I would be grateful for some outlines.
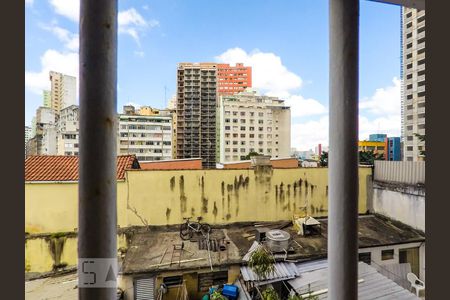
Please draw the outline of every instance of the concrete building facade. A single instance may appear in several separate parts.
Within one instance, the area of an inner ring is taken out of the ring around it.
[[[79,149],[79,107],[76,105],[71,105],[71,106],[64,108],[60,111],[60,114],[58,122],[58,127],[57,144],[58,142],[57,151],[57,155],[78,155]]]
[[[247,91],[234,95],[220,96],[219,111],[219,126],[218,126],[220,145],[219,152],[220,162],[226,162],[244,160],[246,155],[251,152],[255,152],[265,155],[269,155],[273,158],[284,158],[290,156],[290,127],[291,129],[290,107],[286,106],[283,100],[273,97],[258,95],[256,91],[248,89]]]
[[[72,76],[66,75],[58,72],[50,71],[49,76],[51,83],[51,101],[50,106],[56,114],[59,114],[60,110],[71,105],[76,105],[76,78]]]
[[[402,131],[403,153],[403,160],[410,161],[418,161],[421,157],[420,152],[425,150],[425,143],[418,138],[415,134],[425,135],[425,11],[407,8],[402,8]]]
[[[151,161],[172,159],[172,118],[170,112],[165,110],[157,111],[159,113],[142,115],[130,112],[135,110],[127,110],[128,106],[124,108],[124,113],[119,115],[118,138],[118,155],[131,154],[135,154],[139,161]],[[148,108],[143,112],[148,113]]]
[[[217,91],[217,64],[213,63],[179,63],[177,71],[177,78],[176,131],[176,158],[180,159],[201,157],[203,160],[203,168],[216,168],[216,123]]]
[[[46,107],[51,108],[51,91],[47,90],[43,90],[43,106]]]
[[[218,64],[218,91],[219,95],[231,95],[239,93],[245,91],[245,89],[252,87],[252,69],[250,66],[246,66],[242,63],[236,63],[236,66],[230,66],[230,64]]]
[[[56,120],[57,120],[55,112],[51,108],[45,107],[39,107],[36,112],[36,116],[33,120],[32,127],[36,128],[31,130],[34,135],[27,143],[26,149],[26,155],[52,155],[56,154],[57,149],[56,136]]]
[[[28,141],[32,138],[32,134],[31,136],[32,131],[31,127],[27,126],[25,126],[25,156],[27,152],[27,145]]]
[[[370,134],[369,137],[369,141],[380,142],[384,142],[387,137],[387,134]]]

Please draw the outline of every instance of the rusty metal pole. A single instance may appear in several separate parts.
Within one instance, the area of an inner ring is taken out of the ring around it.
[[[335,300],[350,300],[357,299],[357,264],[358,242],[357,232],[358,210],[358,152],[357,148],[358,134],[358,50],[359,14],[359,0],[330,0],[329,14],[330,46],[330,114],[329,134],[330,138],[329,165],[329,223],[328,230],[329,298]]]
[[[117,0],[81,0],[80,7],[80,51],[79,55],[80,97],[80,141],[79,164],[79,208],[78,255],[79,299],[85,300],[116,299],[117,254],[116,235],[117,228],[116,187],[116,111],[117,101],[116,97],[117,79]]]

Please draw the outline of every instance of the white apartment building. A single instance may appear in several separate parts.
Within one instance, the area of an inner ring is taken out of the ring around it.
[[[49,75],[51,83],[51,101],[50,106],[56,114],[59,114],[61,109],[76,104],[76,77],[71,76],[56,72],[50,71]]]
[[[57,140],[57,155],[78,155],[79,151],[79,107],[76,105],[71,105],[71,106],[61,109],[57,129],[58,127]]]
[[[154,115],[140,115],[133,113],[134,109],[126,114],[119,114],[118,139],[118,154],[135,154],[139,161],[151,161],[172,159],[172,118],[170,112],[162,110]]]
[[[32,134],[32,128],[28,126],[25,126],[25,155],[27,151],[26,152],[27,147],[27,143],[32,137],[31,132]]]
[[[242,160],[251,152],[255,152],[265,155],[269,155],[273,158],[289,157],[291,148],[290,141],[291,116],[289,107],[285,105],[284,101],[275,97],[264,96],[258,95],[256,91],[249,89],[236,95],[219,96],[219,123],[218,127],[220,148],[219,146],[219,154],[220,162],[228,162]]]
[[[420,151],[425,150],[425,143],[419,140],[416,134],[425,135],[425,11],[407,8],[402,8],[402,130],[403,152],[403,160],[410,161],[416,161],[421,159]]]

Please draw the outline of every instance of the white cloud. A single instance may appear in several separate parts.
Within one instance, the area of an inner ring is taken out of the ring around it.
[[[78,78],[79,74],[78,71],[79,67],[78,62],[78,53],[72,52],[63,53],[53,49],[49,49],[40,57],[41,63],[41,70],[37,72],[33,71],[25,71],[25,84],[26,88],[33,92],[37,94],[42,95],[42,90],[46,89],[50,89],[49,71],[54,71],[73,76],[77,77],[77,87],[78,85]]]
[[[391,115],[370,120],[366,117],[360,115],[359,120],[359,139],[364,140],[368,139],[370,134],[381,133],[387,134],[389,136],[400,136],[401,132],[401,117],[398,115]]]
[[[152,20],[148,21],[143,18],[136,9],[130,7],[130,9],[118,13],[118,29],[119,33],[124,33],[130,35],[136,42],[140,47],[140,34],[138,33],[145,31],[146,29],[155,27],[159,26],[159,22],[156,20]]]
[[[73,21],[77,22],[79,21],[80,9],[80,0],[49,0],[49,2],[54,9],[57,14],[64,16],[68,18]]]
[[[315,115],[320,115],[326,113],[327,111],[326,107],[318,101],[310,98],[306,99],[299,95],[292,95],[285,99],[287,100],[284,102],[291,107],[291,117],[301,117]]]
[[[319,143],[325,146],[328,145],[328,134],[329,120],[328,116],[323,116],[316,120],[311,120],[304,123],[292,124],[291,127],[291,146],[300,150],[314,149]]]
[[[63,42],[65,47],[70,50],[74,51],[78,51],[79,47],[79,35],[77,34],[72,33],[66,29],[60,27],[55,25],[51,26],[43,25],[41,25],[42,28],[52,33],[62,42]]]
[[[377,89],[373,95],[370,98],[362,99],[359,106],[361,110],[370,112],[375,115],[396,115],[396,116],[401,114],[401,82],[398,78],[393,78],[393,85],[386,87]]]
[[[35,0],[25,0],[25,4],[27,5],[31,5],[29,6],[33,5],[34,1]]]
[[[146,20],[135,8],[131,8],[124,11],[120,11],[118,14],[118,32],[121,33],[130,35],[136,42],[140,47],[140,33],[150,28],[159,26],[159,21],[155,20]],[[54,9],[57,14],[64,16],[75,22],[79,22],[80,10],[80,4],[79,0],[48,0]]]
[[[219,62],[233,64],[241,62],[252,67],[252,83],[253,87],[268,95],[283,97],[288,97],[291,91],[300,88],[302,85],[302,79],[297,75],[289,70],[283,64],[280,57],[271,52],[262,52],[256,49],[249,53],[240,48],[232,48],[217,56],[214,58]]]

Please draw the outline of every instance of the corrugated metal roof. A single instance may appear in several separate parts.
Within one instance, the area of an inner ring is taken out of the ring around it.
[[[384,300],[398,299],[413,300],[419,299],[418,297],[381,274],[374,268],[362,262],[360,262],[358,266],[358,279],[362,281],[358,285],[358,300],[369,300],[373,299]],[[315,266],[319,268],[314,269],[314,265],[308,263],[307,267],[301,266],[304,264],[297,264],[297,268],[301,270],[299,277],[289,281],[289,284],[301,295],[313,291],[323,290],[328,288],[328,267],[324,268],[323,263]],[[328,293],[322,293],[324,294],[318,295],[319,299],[328,299]]]
[[[275,268],[274,272],[267,277],[263,279],[253,272],[253,271],[249,266],[245,266],[241,267],[241,272],[243,280],[246,281],[258,282],[258,284],[265,284],[278,281],[292,279],[299,275],[299,271],[297,267],[294,263],[286,262],[278,262],[280,263],[275,263],[274,268]]]

